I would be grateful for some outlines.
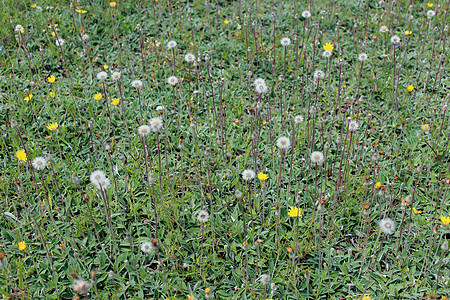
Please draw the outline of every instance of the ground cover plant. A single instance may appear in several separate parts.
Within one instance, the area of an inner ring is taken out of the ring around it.
[[[4,299],[443,299],[449,296],[450,180],[449,137],[448,1],[258,1],[101,1],[97,0],[59,1],[4,0],[0,4],[0,109],[1,113],[0,166],[0,291]]]

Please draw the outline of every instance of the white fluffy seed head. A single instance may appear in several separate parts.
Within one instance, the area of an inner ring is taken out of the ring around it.
[[[177,44],[176,42],[172,40],[173,41],[170,41],[168,42],[167,47],[169,50],[174,48],[178,45]]]
[[[185,55],[185,59],[187,63],[191,63],[195,61],[195,55],[192,54],[192,53],[188,53]]]
[[[161,129],[163,125],[163,121],[159,118],[155,117],[157,118],[153,118],[150,120],[150,124],[151,130],[155,133],[156,133]]]
[[[138,89],[142,88],[142,84],[143,85],[141,80],[133,80],[131,83],[131,84],[134,88]]]
[[[391,42],[395,44],[400,43],[401,40],[399,36],[395,35],[393,35],[390,40]]]
[[[13,30],[17,33],[24,31],[24,27],[22,25],[18,24],[14,27],[16,28]]]
[[[97,79],[102,82],[103,82],[107,79],[107,75],[108,76],[106,72],[102,71],[97,74]]]
[[[271,284],[271,279],[270,275],[264,274],[262,275],[261,275],[260,279],[263,284],[267,286]]]
[[[138,127],[138,133],[141,137],[145,137],[149,135],[151,131],[150,126],[146,125],[142,125]]]
[[[255,173],[254,171],[250,169],[247,169],[242,172],[242,178],[246,181],[251,180],[255,178]]]
[[[91,284],[86,281],[78,279],[74,281],[73,290],[74,292],[86,295],[88,292],[91,286]]]
[[[45,168],[47,164],[47,160],[43,157],[36,157],[32,162],[32,166],[37,170],[41,171],[41,170],[45,169]]]
[[[168,79],[168,84],[173,85],[171,86],[176,86],[178,83],[178,78],[175,76],[170,76]]]
[[[141,246],[141,250],[144,254],[148,254],[155,250],[155,248],[151,242],[143,242]]]
[[[311,17],[311,14],[309,10],[306,10],[302,12],[302,17],[306,19]]]
[[[258,78],[254,80],[254,84],[255,86],[263,84],[265,85],[266,84],[265,80],[261,78]]]
[[[435,15],[435,11],[433,10],[428,10],[427,13],[427,17],[430,18],[434,17]]]
[[[332,55],[332,51],[328,50],[324,50],[322,54],[323,57],[326,58],[330,58]]]
[[[355,120],[353,120],[349,122],[348,129],[351,131],[356,131],[359,127],[359,125],[357,121]]]
[[[380,32],[384,33],[389,31],[388,27],[386,25],[382,25],[380,28]]]
[[[106,177],[104,172],[100,170],[95,170],[97,171],[92,172],[90,176],[90,180],[93,185],[100,189],[100,184]]]
[[[368,55],[365,53],[360,53],[358,56],[358,60],[362,62],[367,60],[368,59]]]
[[[325,73],[321,70],[316,70],[314,73],[314,78],[317,79],[323,79],[325,77]]]
[[[298,124],[302,123],[304,119],[303,118],[301,115],[298,115],[294,117],[294,121],[297,125]]]
[[[386,234],[393,234],[395,231],[395,225],[394,221],[389,218],[385,218],[385,219],[380,220],[379,224],[380,228],[381,231]]]
[[[287,37],[283,37],[285,38],[282,38],[280,42],[282,46],[286,47],[290,45],[291,44],[291,40]]]
[[[289,138],[285,136],[278,138],[277,142],[276,143],[278,148],[285,150],[289,149],[290,145],[291,145],[290,142]]]
[[[121,73],[117,71],[116,71],[112,73],[112,79],[115,81],[119,80],[121,77]]]
[[[59,46],[63,46],[65,42],[64,39],[60,38],[58,38],[55,42],[56,46],[61,47]]]
[[[324,156],[322,152],[318,151],[315,151],[310,154],[311,162],[319,164],[323,163],[324,159]]]
[[[201,223],[204,223],[208,221],[210,216],[208,212],[204,210],[200,210],[197,216],[197,220]]]
[[[268,90],[268,88],[266,84],[258,84],[260,85],[256,85],[255,88],[256,92],[260,94],[266,93]]]

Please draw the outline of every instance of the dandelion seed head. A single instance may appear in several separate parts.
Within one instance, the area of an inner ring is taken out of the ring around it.
[[[142,125],[138,127],[138,133],[141,137],[145,137],[149,135],[151,131],[151,130],[150,126],[146,125]]]
[[[136,88],[137,89],[143,88],[142,87],[143,84],[141,80],[133,80],[131,83],[132,87]]]
[[[156,111],[159,111],[157,112],[162,111],[164,110],[164,106],[159,105],[159,106],[156,107]]]
[[[304,118],[300,115],[298,115],[294,117],[294,122],[297,124],[299,124],[303,122],[304,120]]]
[[[254,171],[250,169],[247,169],[242,172],[242,178],[246,181],[251,180],[255,178],[255,173]]]
[[[351,131],[356,131],[358,129],[359,125],[357,121],[355,120],[353,120],[349,122],[348,129]]]
[[[268,90],[268,88],[266,84],[259,84],[261,85],[256,85],[255,88],[256,92],[258,92],[260,94],[266,93]]]
[[[317,79],[323,79],[325,77],[325,73],[321,70],[316,70],[314,73],[314,78]]]
[[[282,46],[287,47],[291,44],[291,40],[287,37],[283,37],[285,38],[282,38],[280,42]]]
[[[304,10],[306,11],[303,11],[301,15],[302,15],[303,18],[307,19],[311,17],[311,14],[309,10]]]
[[[446,242],[443,242],[441,246],[441,250],[444,252],[448,251],[449,248],[448,241],[444,241]]]
[[[120,79],[121,77],[121,73],[117,71],[116,71],[112,73],[112,76],[111,76],[114,81],[116,81]]]
[[[100,170],[95,170],[97,171],[92,172],[90,176],[90,179],[91,183],[99,189],[100,189],[100,184],[106,177],[104,172]]]
[[[427,13],[427,17],[430,18],[434,17],[435,15],[435,11],[433,10],[428,10]]]
[[[167,47],[169,50],[174,48],[178,45],[177,44],[176,42],[172,40],[171,42],[170,40],[167,44]]]
[[[264,274],[262,275],[261,275],[260,279],[263,284],[267,286],[271,284],[271,277],[269,275],[265,274]]]
[[[102,82],[103,82],[107,79],[107,75],[108,76],[106,72],[102,71],[97,74],[97,79]]]
[[[208,221],[210,216],[208,212],[204,210],[200,210],[198,214],[197,215],[197,219],[200,223],[204,223]]]
[[[20,33],[20,32],[24,31],[24,27],[22,25],[18,24],[17,24],[14,29],[14,30],[16,33]]]
[[[401,40],[399,36],[397,35],[393,35],[390,40],[391,42],[395,44],[400,43]]]
[[[178,78],[175,76],[170,76],[167,81],[169,82],[167,83],[173,86],[177,85],[178,83]]]
[[[368,55],[365,53],[360,53],[358,56],[358,60],[362,62],[367,60],[368,59]]]
[[[389,218],[385,218],[385,219],[380,220],[379,224],[380,228],[381,231],[386,234],[393,234],[395,231],[395,225],[394,221]]]
[[[41,171],[41,170],[45,169],[45,168],[47,164],[47,160],[43,157],[36,157],[32,162],[32,166],[37,170]]]
[[[380,28],[380,32],[384,33],[389,31],[388,27],[386,25],[382,25]]]
[[[328,59],[329,58],[332,56],[332,51],[328,50],[324,50],[322,54],[323,57]]]
[[[163,121],[159,118],[152,118],[150,121],[150,126],[153,132],[155,133],[157,132],[161,129],[163,125]]]
[[[320,164],[323,163],[324,159],[324,156],[322,152],[318,151],[313,151],[310,156],[311,162]]]
[[[238,199],[242,199],[243,195],[243,193],[239,190],[235,190],[235,197]]]
[[[155,249],[155,248],[151,242],[143,242],[141,246],[141,250],[144,254],[148,254],[154,251]]]
[[[290,141],[288,137],[284,136],[279,138],[278,139],[276,143],[278,148],[285,150],[289,149],[290,145]]]
[[[196,57],[192,53],[188,53],[185,55],[185,59],[187,63],[191,63],[194,62]]]
[[[266,84],[265,80],[261,78],[258,78],[254,80],[254,84],[255,86],[264,84],[264,85]]]

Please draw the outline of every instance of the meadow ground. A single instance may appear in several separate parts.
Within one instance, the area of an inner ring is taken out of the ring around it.
[[[450,297],[448,240],[450,236],[449,81],[448,1],[425,2],[421,1],[186,1],[153,0],[108,2],[99,0],[57,1],[4,0],[0,2],[0,159],[0,292],[4,299],[439,299]]]

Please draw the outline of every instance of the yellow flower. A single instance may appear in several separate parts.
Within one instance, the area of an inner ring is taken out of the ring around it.
[[[418,210],[417,209],[413,207],[413,210],[415,214],[419,214],[423,212],[424,211]]]
[[[27,161],[27,157],[25,151],[26,150],[18,150],[15,154],[15,156],[21,161],[25,161],[23,162]]]
[[[100,93],[96,93],[93,98],[98,101],[100,101],[102,98],[102,94]]]
[[[442,216],[440,217],[442,218],[440,218],[442,222],[443,226],[444,224],[445,226],[450,224],[450,217]]]
[[[108,65],[105,64],[102,66],[104,70],[107,70],[109,68]]]
[[[190,300],[195,300],[195,298],[191,295],[187,295],[187,299]]]
[[[79,13],[83,14],[87,12],[86,10],[79,9],[75,9],[76,12]]]
[[[264,181],[268,179],[268,175],[261,172],[258,174],[258,179],[262,181]]]
[[[52,75],[47,78],[47,79],[49,83],[54,83],[56,79],[54,75]]]
[[[413,85],[409,85],[407,88],[408,93],[409,92],[412,92],[414,90],[414,86]]]
[[[53,32],[50,34],[54,37],[57,35],[55,34],[57,33]]]
[[[224,20],[225,25],[226,24],[229,24],[231,22],[228,20]]]
[[[301,208],[293,207],[291,206],[289,209],[288,215],[292,217],[301,217],[302,215],[302,210]]]
[[[56,95],[55,92],[49,92],[49,97],[54,98],[55,98]]]
[[[211,290],[209,287],[205,289],[205,293],[208,294],[212,291]]]
[[[412,31],[406,30],[405,33],[405,35],[411,35],[412,33]]]
[[[31,6],[32,8],[36,8],[37,6],[37,4],[32,4]]]
[[[58,123],[54,122],[55,123],[51,123],[46,126],[47,128],[48,129],[52,131],[55,131],[58,127]]]
[[[20,251],[24,251],[26,248],[26,243],[23,241],[18,243],[18,247]]]
[[[369,296],[365,295],[362,297],[362,300],[371,300],[373,299]]]
[[[381,182],[377,182],[375,186],[375,189],[377,189],[381,188]]]
[[[433,5],[433,3],[428,3],[428,5],[427,3],[428,7],[432,7]]]
[[[110,2],[110,7],[114,8],[115,6],[116,8],[116,2]]]
[[[26,100],[24,101],[28,102],[32,99],[33,95],[31,93],[23,99]]]
[[[113,98],[111,103],[112,105],[117,106],[119,103],[119,98]]]
[[[262,122],[263,125],[266,125],[267,123],[266,119],[265,121],[264,119]]]
[[[323,46],[324,51],[325,50],[332,51],[334,49],[334,45],[328,42]]]
[[[421,129],[425,131],[429,131],[430,130],[430,126],[427,124],[423,124],[422,126],[421,124]]]

